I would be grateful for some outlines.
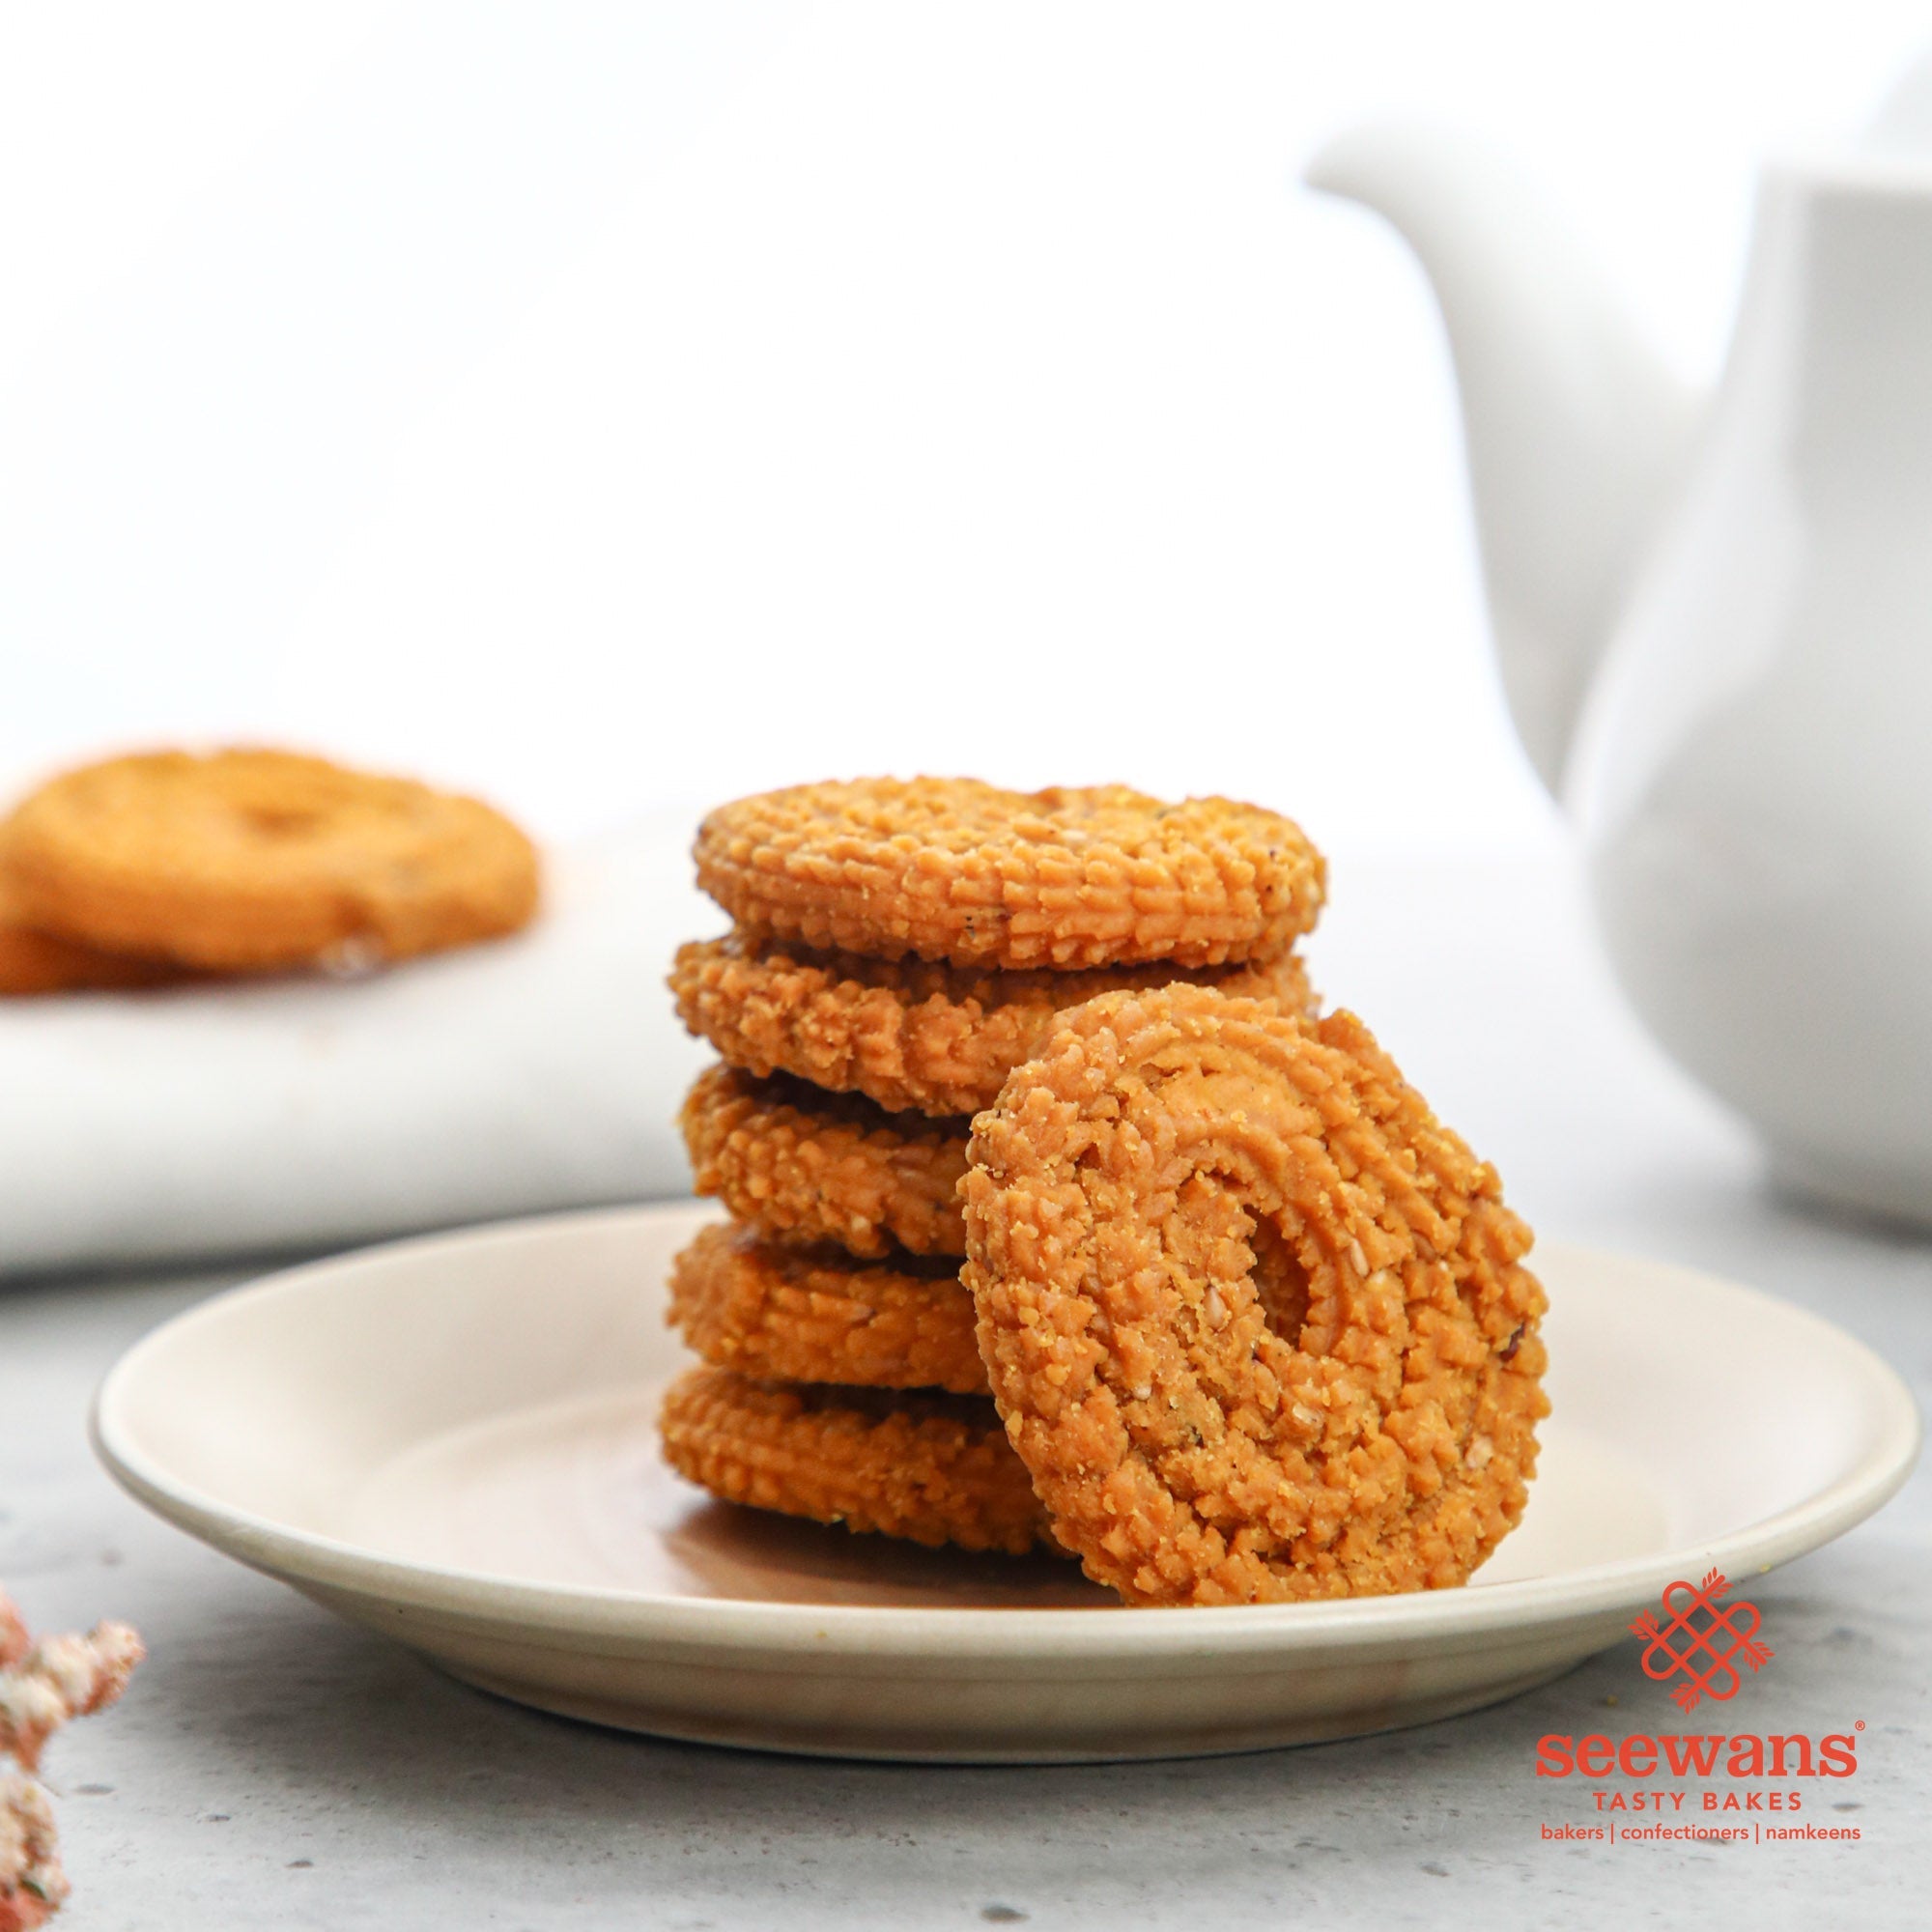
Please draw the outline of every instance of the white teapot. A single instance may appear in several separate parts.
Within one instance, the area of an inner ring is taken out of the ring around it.
[[[1781,161],[1765,169],[1736,336],[1715,397],[1687,396],[1629,328],[1610,294],[1515,174],[1479,146],[1408,125],[1361,128],[1324,147],[1308,170],[1311,185],[1377,209],[1411,242],[1436,288],[1458,370],[1488,593],[1507,696],[1524,748],[1584,835],[1597,917],[1622,987],[1666,1050],[1757,1127],[1778,1176],[1802,1190],[1932,1227],[1932,62],[1910,76],[1861,141],[1843,154]]]

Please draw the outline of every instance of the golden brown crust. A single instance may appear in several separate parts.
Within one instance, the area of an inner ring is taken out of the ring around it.
[[[0,874],[0,996],[29,996],[68,991],[141,989],[176,982],[187,977],[184,969],[168,962],[103,952],[38,931],[18,922],[4,874]]]
[[[168,752],[109,760],[58,777],[24,801],[5,829],[5,862],[23,923],[80,944],[213,969],[254,971],[347,960],[397,958],[505,934],[528,923],[538,903],[538,863],[527,838],[505,818],[478,801],[435,791],[412,781],[353,772],[320,759],[271,751],[231,750],[204,755]]]
[[[1178,978],[1208,979],[1230,994],[1277,999],[1284,1007],[1312,1014],[1315,1000],[1297,955],[1224,968],[1112,967],[1064,973],[966,968],[918,960],[885,961],[843,952],[816,953],[734,931],[723,938],[681,946],[669,980],[688,1031],[708,1040],[728,1063],[760,1077],[786,1072],[830,1092],[861,1094],[890,1111],[914,1110],[936,1116],[969,1115],[993,1104],[1008,1073],[1037,1050],[1059,1010],[1111,990],[1151,989]]]
[[[667,1393],[660,1423],[667,1460],[680,1474],[728,1501],[934,1546],[950,1543],[971,1549],[1022,1553],[1037,1545],[1055,1548],[1046,1518],[989,1402],[969,1397],[758,1382],[724,1369],[705,1367],[687,1372]]]
[[[1268,1007],[1188,985],[1145,995],[1110,994],[1064,1015],[1051,1041],[976,1122],[965,1200],[980,1350],[1009,1432],[1063,1540],[1094,1577],[1138,1605],[1253,1603],[1439,1587],[1462,1582],[1520,1518],[1535,1464],[1545,1296],[1521,1263],[1533,1236],[1503,1205],[1496,1176],[1443,1126],[1350,1013],[1301,1027]]]
[[[836,1242],[863,1259],[882,1258],[897,1246],[915,1255],[964,1256],[964,1233],[956,1188],[966,1167],[967,1122],[887,1113],[859,1098],[825,1094],[782,1075],[763,1081],[720,1065],[697,1077],[679,1115],[698,1194],[719,1197],[738,1219],[752,1223],[769,1238],[792,1243]]]
[[[755,1230],[734,1224],[707,1228],[674,1259],[668,1319],[705,1361],[757,1378],[887,1388],[929,1388],[984,1396],[989,1388],[977,1347],[974,1303],[948,1263],[890,1266],[859,1264],[840,1252],[792,1248],[759,1240]]]
[[[1197,967],[1278,955],[1314,924],[1323,895],[1323,862],[1295,825],[1275,813],[1215,797],[1167,804],[1118,785],[1016,793],[969,780],[874,780],[794,787],[743,799],[712,811],[701,824],[695,850],[699,883],[745,929],[813,948],[893,958],[911,954],[961,964],[1065,970],[1155,961]]]

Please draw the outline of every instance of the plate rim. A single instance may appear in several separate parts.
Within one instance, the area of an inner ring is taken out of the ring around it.
[[[143,1507],[216,1550],[279,1580],[454,1618],[618,1642],[838,1656],[1007,1660],[1054,1656],[1130,1662],[1248,1652],[1278,1658],[1284,1650],[1463,1640],[1469,1647],[1538,1625],[1590,1622],[1648,1600],[1699,1561],[1731,1575],[1763,1574],[1839,1536],[1889,1501],[1916,1467],[1924,1433],[1917,1403],[1904,1379],[1869,1346],[1825,1317],[1738,1281],[1673,1262],[1549,1239],[1542,1250],[1670,1274],[1804,1324],[1867,1380],[1874,1397],[1874,1438],[1861,1461],[1823,1489],[1786,1509],[1704,1542],[1546,1577],[1461,1589],[1292,1604],[1144,1608],[1123,1616],[1121,1607],[806,1604],[737,1598],[697,1598],[588,1584],[546,1584],[390,1556],[238,1509],[156,1466],[128,1438],[117,1406],[161,1340],[235,1302],[300,1293],[345,1266],[539,1235],[716,1213],[702,1203],[676,1200],[545,1213],[420,1234],[320,1257],[237,1284],[165,1319],[125,1350],[103,1376],[89,1406],[88,1440],[110,1476]]]

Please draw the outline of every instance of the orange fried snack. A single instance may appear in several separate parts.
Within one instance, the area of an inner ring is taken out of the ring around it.
[[[122,955],[80,945],[34,929],[19,922],[4,875],[0,872],[0,997],[36,995],[62,991],[136,989],[171,983],[185,977],[182,969],[165,961]]]
[[[897,1246],[916,1255],[964,1256],[964,1231],[955,1190],[966,1166],[966,1122],[890,1115],[858,1098],[827,1094],[782,1076],[762,1082],[722,1065],[701,1073],[688,1094],[679,1118],[699,1194],[721,1198],[734,1215],[756,1226],[770,1238],[796,1243],[836,1242],[863,1259],[878,1259]]]
[[[717,1367],[690,1370],[668,1392],[659,1421],[667,1459],[678,1472],[724,1500],[928,1545],[1021,1553],[1036,1546],[1056,1547],[1024,1467],[1009,1446],[991,1403],[971,1397],[759,1382]]]
[[[994,1103],[1008,1072],[1037,1050],[1058,1011],[1107,991],[1152,988],[1178,978],[1208,978],[1226,993],[1273,998],[1291,1009],[1309,1013],[1315,1005],[1304,966],[1293,952],[1266,963],[1185,970],[1161,964],[1062,973],[961,968],[913,959],[886,961],[850,953],[816,953],[735,931],[721,939],[681,946],[669,981],[687,1030],[708,1040],[729,1064],[761,1077],[786,1072],[830,1092],[856,1092],[890,1111],[915,1110],[936,1116],[969,1115]]]
[[[1542,1288],[1522,1265],[1532,1234],[1503,1204],[1496,1175],[1444,1127],[1352,1014],[1300,1026],[1267,1006],[1191,985],[1108,996],[1065,1014],[1053,1037],[976,1122],[964,1198],[980,1350],[1007,1430],[1064,1542],[1090,1575],[1136,1605],[1244,1604],[1439,1588],[1463,1582],[1521,1517],[1543,1414]]]
[[[809,947],[894,959],[909,954],[964,965],[1067,970],[1158,961],[1193,968],[1279,955],[1315,923],[1325,889],[1322,860],[1294,824],[1273,812],[1214,797],[1169,804],[1118,785],[1014,793],[975,781],[923,778],[811,784],[750,797],[713,810],[701,824],[695,850],[699,883],[748,931]]]
[[[975,1339],[975,1306],[950,1264],[920,1264],[907,1257],[893,1266],[856,1264],[847,1256],[762,1242],[754,1230],[735,1225],[707,1227],[675,1258],[670,1275],[668,1320],[704,1361],[757,1378],[887,1388],[931,1388],[985,1396],[988,1386]]]
[[[437,792],[415,781],[351,771],[321,759],[270,751],[229,750],[205,755],[169,752],[113,759],[58,777],[26,799],[5,827],[0,858],[21,923],[78,945],[216,970],[250,971],[399,958],[510,933],[529,922],[538,902],[538,862],[528,838],[508,820],[476,800]]]

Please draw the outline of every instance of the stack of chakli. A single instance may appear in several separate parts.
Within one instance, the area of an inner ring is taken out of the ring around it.
[[[1100,995],[1195,981],[1301,1016],[1314,1006],[1295,942],[1314,924],[1323,895],[1323,863],[1295,826],[1274,813],[1214,798],[1169,805],[1119,786],[1018,794],[970,781],[879,781],[804,786],[734,802],[705,819],[695,847],[699,883],[735,920],[729,934],[681,948],[670,980],[682,1021],[721,1055],[691,1088],[681,1117],[698,1191],[722,1199],[731,1219],[704,1230],[674,1262],[669,1317],[702,1361],[669,1390],[661,1421],[668,1459],[683,1475],[729,1501],[920,1542],[1013,1552],[1058,1546],[1027,1469],[1007,1440],[976,1337],[975,1303],[958,1276],[967,1248],[959,1197],[973,1119],[1050,1038],[1057,1014]]]

